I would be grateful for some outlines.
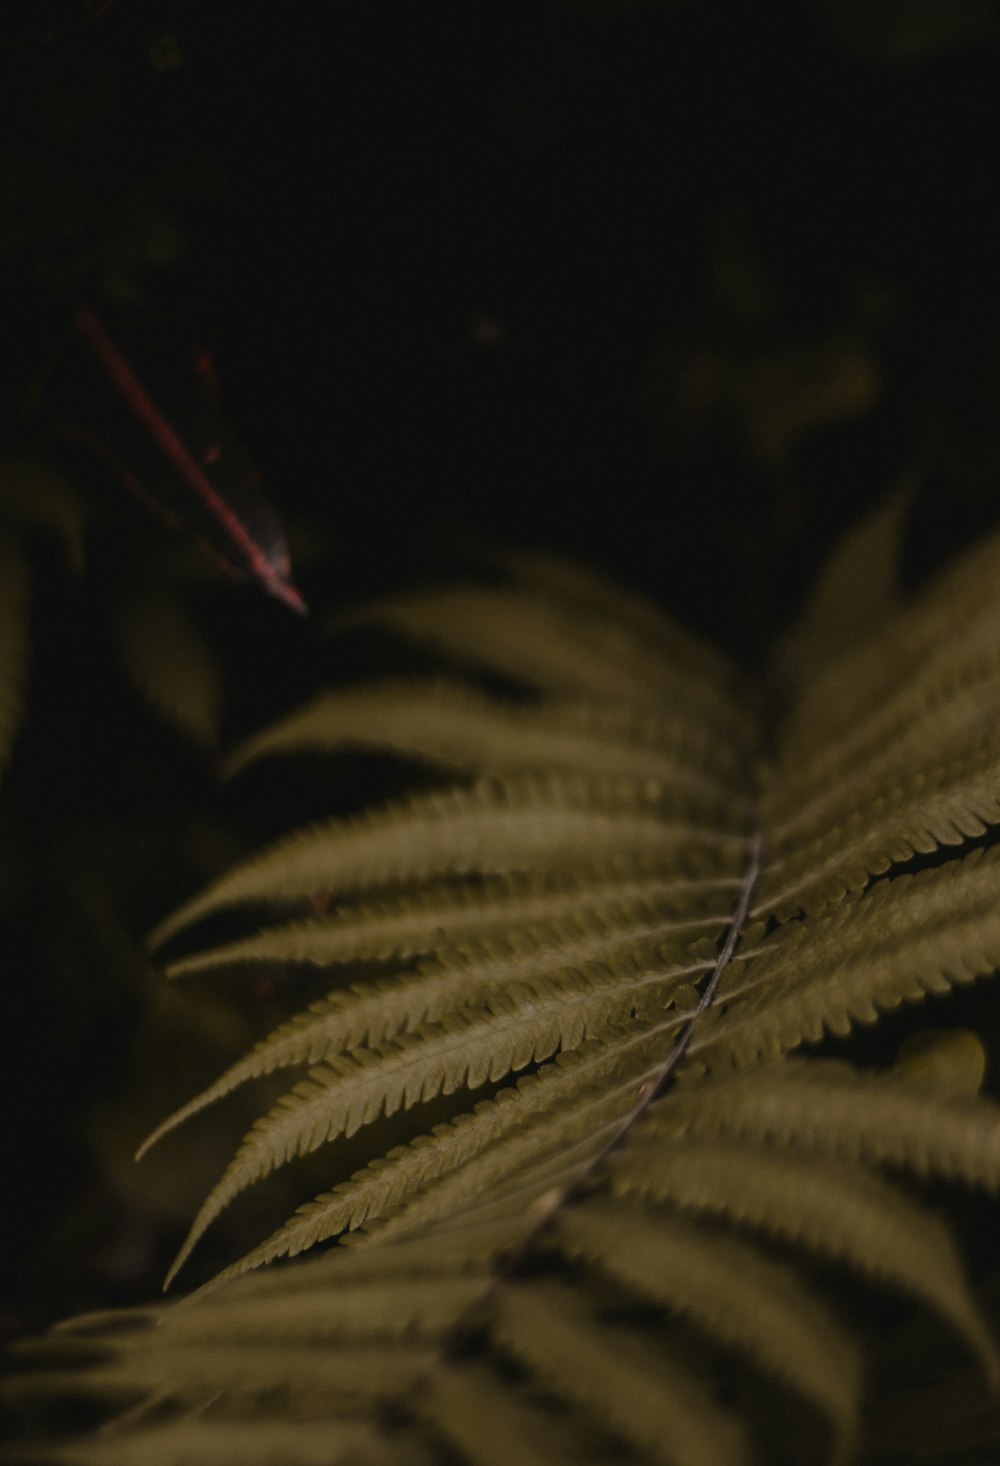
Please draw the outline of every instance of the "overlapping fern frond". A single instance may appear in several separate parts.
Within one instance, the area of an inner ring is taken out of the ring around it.
[[[1000,850],[985,837],[1000,820],[1000,538],[985,541],[867,639],[836,652],[835,628],[821,627],[822,664],[789,684],[773,753],[764,758],[755,695],[729,666],[640,601],[547,556],[508,557],[506,583],[411,594],[357,613],[436,649],[449,667],[448,680],[381,683],[332,691],[235,751],[231,774],[260,758],[378,747],[441,771],[431,791],[295,833],[222,877],[164,922],[155,937],[175,981],[299,964],[327,974],[328,994],[292,1016],[161,1127],[148,1145],[243,1085],[289,1073],[285,1091],[249,1131],[197,1216],[171,1277],[224,1209],[271,1173],[327,1146],[330,1187],[191,1300],[74,1322],[27,1349],[35,1366],[15,1378],[20,1392],[81,1394],[119,1412],[103,1434],[46,1445],[45,1459],[79,1463],[394,1462],[664,1462],[669,1466],[871,1460],[892,1456],[866,1366],[889,1292],[943,1322],[957,1368],[979,1366],[979,1437],[1000,1441],[1000,1414],[988,1402],[1000,1358],[950,1232],[919,1193],[934,1178],[994,1190],[1000,1185],[1000,1110],[963,1079],[945,1083],[906,1063],[876,1072],[796,1050],[1000,968]],[[337,1144],[405,1111],[410,1118],[391,1150],[373,1141],[363,1167],[345,1175]],[[198,944],[211,919],[246,912],[249,931],[222,944]],[[522,685],[523,697],[506,701],[462,677],[476,667]],[[289,1267],[254,1269],[333,1239],[351,1242]],[[940,1461],[959,1438],[941,1427]]]

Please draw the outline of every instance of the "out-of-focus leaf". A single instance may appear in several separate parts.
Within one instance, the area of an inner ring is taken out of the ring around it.
[[[147,586],[132,577],[122,590],[117,631],[122,660],[133,681],[152,707],[196,744],[211,749],[218,743],[223,696],[222,670],[214,652],[198,628],[175,588],[162,584]]]
[[[69,563],[76,573],[82,574],[84,569],[84,508],[79,492],[63,475],[41,462],[26,457],[0,463],[0,513],[28,529],[38,527],[56,534],[62,540]]]

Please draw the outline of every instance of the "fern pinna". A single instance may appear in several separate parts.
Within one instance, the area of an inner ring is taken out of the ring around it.
[[[730,665],[640,600],[544,554],[507,556],[496,581],[419,592],[364,607],[331,629],[375,624],[434,650],[448,675],[331,690],[233,753],[229,775],[260,759],[377,747],[440,771],[430,790],[298,832],[227,873],[165,921],[154,938],[174,982],[282,963],[327,973],[328,995],[295,1014],[160,1127],[144,1148],[241,1086],[288,1071],[287,1090],[251,1128],[196,1218],[170,1280],[220,1213],[254,1183],[309,1152],[328,1146],[330,1187],[189,1300],[75,1320],[25,1348],[14,1394],[96,1398],[113,1416],[99,1432],[26,1449],[70,1463],[323,1463],[664,1463],[668,1466],[739,1466],[739,1462],[971,1461],[1000,1442],[997,1347],[950,1234],[917,1187],[936,1178],[992,1189],[1000,1182],[1000,1109],[980,1096],[977,1062],[927,1062],[918,1054],[870,1071],[802,1047],[1000,967],[1000,849],[982,837],[1000,821],[1000,537],[981,543],[905,607],[873,592],[889,541],[884,514],[862,528],[830,569],[766,708]],[[345,1175],[336,1141],[451,1095],[451,1115]],[[844,589],[871,598],[868,635],[837,636]],[[246,934],[206,947],[210,919],[243,911]],[[255,1269],[334,1239],[343,1242],[289,1268]],[[477,670],[519,692],[502,698],[468,676]]]

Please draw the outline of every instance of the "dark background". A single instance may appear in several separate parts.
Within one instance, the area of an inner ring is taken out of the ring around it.
[[[793,615],[836,534],[908,471],[920,485],[907,528],[905,575],[909,587],[997,517],[1000,456],[1000,223],[996,187],[1000,13],[993,3],[745,4],[740,0],[513,0],[241,7],[120,0],[97,13],[71,1],[6,6],[0,28],[0,301],[4,314],[0,431],[6,452],[55,453],[30,407],[33,381],[67,354],[67,310],[116,270],[139,280],[146,316],[196,315],[214,344],[226,412],[262,469],[271,499],[303,552],[298,577],[317,616],[305,626],[250,586],[200,591],[205,621],[230,673],[227,741],[306,695],[329,673],[321,616],[355,598],[427,574],[485,538],[557,548],[601,565],[756,666]],[[275,821],[215,789],[210,765],[149,724],[104,648],[101,594],[136,538],[156,535],[91,465],[73,464],[99,508],[84,613],[43,546],[28,727],[10,774],[2,835],[8,951],[25,1019],[11,1070],[15,1195],[32,1194],[30,1215],[13,1205],[7,1326],[14,1331],[83,1305],[149,1295],[182,1223],[126,1195],[86,1118],[100,1101],[127,1102],[149,990],[134,980],[144,927]],[[183,242],[166,264],[139,258],[135,219],[152,215]],[[101,394],[78,365],[59,389],[86,414]]]
[[[23,7],[20,45],[7,41],[3,97],[8,144],[49,172],[34,184],[50,217],[99,199],[114,234],[114,210],[144,190],[185,226],[191,249],[178,272],[214,329],[226,400],[283,511],[315,514],[337,541],[337,569],[364,584],[371,559],[404,563],[453,524],[596,556],[731,644],[758,647],[789,612],[830,537],[919,454],[946,459],[941,440],[984,433],[982,482],[963,499],[992,496],[997,399],[996,12],[994,5],[871,4],[599,3],[566,0],[257,7],[235,19],[224,7],[121,0],[76,30],[85,8],[66,1]],[[845,330],[862,340],[880,375],[874,406],[795,434],[780,470],[755,458],[725,382],[697,378],[706,350],[737,372],[765,355],[817,345]],[[725,273],[757,271],[750,302]],[[50,12],[56,36],[30,40]],[[183,63],[155,69],[164,47]]]

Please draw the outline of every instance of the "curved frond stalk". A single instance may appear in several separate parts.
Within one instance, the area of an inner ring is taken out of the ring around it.
[[[30,640],[29,616],[30,574],[23,547],[17,533],[0,525],[0,774],[6,769],[23,715]]]
[[[673,1466],[741,1466],[749,1460],[745,1436],[738,1418],[710,1396],[681,1362],[628,1329],[604,1323],[582,1303],[576,1290],[554,1283],[508,1285],[499,1297],[492,1332],[500,1346],[517,1360],[529,1366],[556,1395],[578,1407],[598,1425],[607,1426],[651,1460]]]
[[[673,802],[660,785],[618,780],[526,776],[518,779],[486,778],[467,788],[422,795],[370,815],[341,819],[294,834],[225,875],[163,922],[149,940],[154,947],[210,914],[241,903],[301,898],[323,891],[354,893],[406,881],[421,881],[445,875],[492,874],[631,857],[663,859],[665,870],[702,858],[706,874],[729,874],[725,864],[739,859],[742,842],[736,829],[707,828],[672,811]]]
[[[396,1040],[352,1052],[315,1069],[251,1129],[229,1167],[204,1204],[165,1283],[167,1287],[207,1227],[239,1193],[280,1166],[342,1134],[348,1136],[367,1123],[461,1087],[473,1089],[549,1057],[559,1049],[570,1049],[620,1022],[641,1002],[663,1008],[675,992],[711,965],[701,960],[663,972],[660,964],[632,957],[623,977],[624,958],[614,970],[596,962],[555,974],[550,979],[497,995],[489,1010],[471,1015],[456,1014]]]
[[[758,832],[748,842],[747,859],[738,899],[725,936],[708,967],[708,976],[700,991],[690,987],[681,999],[676,993],[673,1000],[685,1009],[673,1021],[680,1028],[674,1043],[664,1048],[638,1088],[630,1106],[609,1134],[601,1134],[595,1149],[592,1136],[586,1137],[583,1155],[578,1155],[568,1167],[563,1153],[558,1171],[543,1178],[551,1184],[540,1193],[521,1177],[521,1190],[534,1189],[536,1194],[527,1199],[529,1210],[539,1212],[539,1224],[529,1239],[529,1247],[565,1207],[579,1200],[584,1184],[595,1179],[608,1156],[623,1144],[653,1102],[671,1086],[688,1050],[697,1020],[712,1006],[722,974],[732,960],[748,911],[759,872],[762,841]],[[662,1019],[663,1005],[658,1004],[651,1030],[662,1042],[672,1021]],[[697,942],[691,946],[692,955],[701,944]],[[502,1198],[501,1207],[508,1205],[508,1197]],[[540,1160],[536,1149],[535,1168]]]
[[[137,1152],[138,1160],[169,1131],[243,1084],[283,1068],[331,1060],[362,1044],[375,1044],[415,1030],[421,1023],[438,1022],[454,1013],[488,1005],[498,993],[524,985],[535,986],[550,971],[595,962],[614,963],[616,959],[634,963],[642,955],[666,968],[672,962],[684,979],[690,976],[690,963],[685,963],[678,937],[713,936],[718,921],[686,923],[680,932],[675,923],[651,923],[653,911],[632,909],[621,923],[609,922],[602,913],[582,914],[577,922],[534,927],[518,939],[445,952],[433,962],[424,962],[416,975],[401,974],[389,979],[336,991],[276,1029],[216,1081],[173,1114],[149,1136]]]
[[[717,1136],[790,1146],[809,1155],[897,1166],[923,1177],[938,1176],[990,1189],[1000,1188],[1000,1107],[983,1099],[952,1098],[933,1085],[890,1073],[879,1076],[866,1074],[832,1061],[793,1060],[716,1077],[672,1094],[669,1103],[655,1105],[648,1122],[666,1141],[677,1136]]]
[[[861,1361],[858,1345],[824,1305],[787,1267],[771,1261],[749,1244],[696,1227],[677,1217],[654,1213],[626,1201],[590,1200],[560,1216],[554,1243],[563,1251],[597,1265],[627,1287],[637,1297],[689,1316],[703,1331],[740,1350],[810,1402],[825,1416],[839,1445],[838,1460],[849,1456],[860,1401]]]
[[[613,1186],[619,1193],[655,1198],[680,1209],[704,1212],[748,1225],[837,1260],[914,1297],[940,1314],[970,1346],[991,1382],[1000,1378],[1000,1359],[990,1333],[969,1291],[952,1239],[946,1229],[865,1168],[837,1166],[742,1143],[690,1139],[663,1145],[635,1142],[610,1159]]]
[[[186,978],[236,964],[272,961],[329,965],[364,959],[405,961],[468,941],[483,941],[502,933],[515,934],[552,921],[585,919],[588,913],[600,912],[609,923],[626,925],[630,912],[654,909],[678,921],[724,919],[740,882],[737,876],[686,878],[643,873],[643,860],[630,858],[621,868],[583,865],[482,878],[473,884],[432,885],[374,901],[340,905],[325,916],[271,926],[244,938],[191,954],[168,965],[164,971],[169,978]]]
[[[586,1184],[597,1179],[604,1163],[629,1137],[654,1100],[662,1096],[672,1084],[688,1050],[697,1020],[712,1006],[722,974],[732,960],[748,912],[759,871],[761,851],[760,834],[754,834],[748,842],[747,859],[739,896],[726,933],[700,991],[689,989],[690,999],[684,995],[676,1040],[661,1053],[637,1091],[630,1107],[609,1134],[601,1134],[595,1149],[593,1136],[586,1137],[583,1150],[567,1166],[564,1146],[556,1172],[548,1167],[540,1193],[529,1177],[520,1177],[520,1194],[531,1189],[535,1194],[524,1198],[530,1213],[538,1212],[538,1222],[514,1259],[512,1267],[525,1260],[532,1247],[552,1222],[567,1206],[578,1202]],[[652,1031],[660,1041],[664,1038],[669,1022],[662,1021],[662,1004],[658,1004]],[[501,1199],[501,1215],[509,1205],[508,1195]],[[538,1169],[539,1156],[536,1149],[534,1169]],[[701,944],[692,944],[692,953]]]
[[[713,1059],[731,1058],[741,1063],[776,1056],[826,1033],[845,1034],[856,1024],[874,1022],[881,1012],[990,974],[1000,966],[1000,847],[993,847],[929,870],[878,883],[861,897],[844,903],[827,915],[777,928],[731,980],[719,1000],[730,1005],[724,1023],[706,1024],[691,1049]]]
[[[386,750],[460,771],[514,772],[528,770],[623,776],[640,781],[654,779],[704,802],[705,817],[716,818],[720,807],[750,807],[734,780],[735,751],[731,742],[711,739],[702,726],[677,717],[638,714],[614,705],[548,702],[527,706],[502,701],[460,682],[410,680],[371,684],[326,693],[250,738],[227,759],[226,772],[230,778],[261,759],[307,751],[335,752],[353,748]]]
[[[599,1040],[559,1054],[535,1074],[527,1076],[489,1100],[373,1164],[302,1211],[302,1220],[311,1228],[328,1222],[338,1212],[363,1208],[347,1225],[366,1223],[366,1239],[381,1244],[415,1233],[422,1235],[428,1225],[455,1216],[455,1226],[478,1225],[492,1204],[479,1198],[495,1198],[500,1217],[513,1206],[526,1206],[547,1190],[575,1187],[643,1106],[663,1069],[665,1044],[669,1050],[698,1009],[699,993],[693,986],[675,991],[665,1013],[654,1008],[648,1023],[610,1028]]]

